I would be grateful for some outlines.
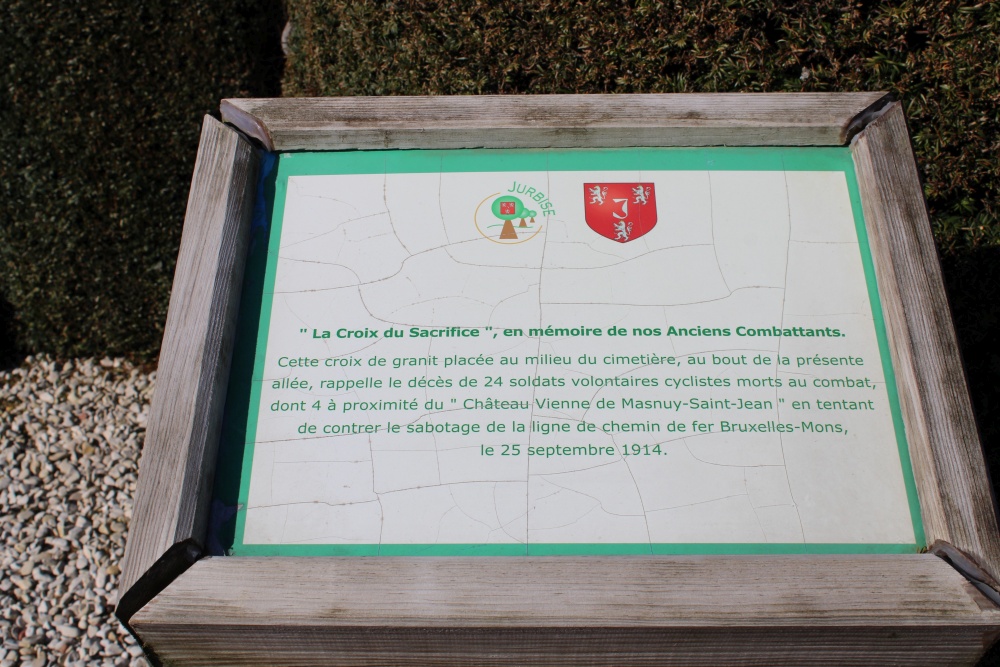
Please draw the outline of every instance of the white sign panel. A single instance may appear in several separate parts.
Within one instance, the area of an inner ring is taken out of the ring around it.
[[[346,554],[763,553],[916,551],[923,540],[864,228],[846,149],[761,150],[746,158],[737,150],[466,152],[392,152],[392,161],[363,153],[286,155],[279,159],[236,544],[236,554]]]

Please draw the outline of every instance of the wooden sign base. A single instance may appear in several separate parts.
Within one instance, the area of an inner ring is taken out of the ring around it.
[[[973,664],[1000,634],[997,575],[1000,570],[1000,534],[919,181],[901,107],[881,93],[842,94],[567,96],[225,100],[222,123],[206,117],[188,207],[116,612],[157,662],[173,665],[510,665],[769,665]],[[268,152],[499,148],[534,149],[713,146],[850,146],[878,288],[923,533],[913,553],[819,553],[573,556],[207,556],[212,487],[262,151]]]

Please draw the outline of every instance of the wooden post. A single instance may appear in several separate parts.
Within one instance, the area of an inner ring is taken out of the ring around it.
[[[195,167],[158,369],[158,375],[141,463],[137,493],[129,532],[116,614],[124,622],[202,555],[210,494],[230,360],[256,182],[258,160],[249,141],[230,128],[206,116]]]

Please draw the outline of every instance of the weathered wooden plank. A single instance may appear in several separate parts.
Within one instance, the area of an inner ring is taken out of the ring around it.
[[[258,167],[256,154],[251,144],[236,131],[207,116],[204,122],[188,203],[158,369],[157,384],[151,407],[123,569],[117,613],[123,621],[201,554],[227,381]]]
[[[974,665],[981,654],[982,631],[965,628],[948,629],[917,626],[894,628],[868,626],[812,629],[756,628],[695,628],[568,630],[556,632],[546,629],[464,629],[431,631],[419,629],[343,629],[334,636],[323,628],[293,628],[260,632],[260,628],[224,628],[222,640],[208,634],[221,629],[179,625],[161,631],[159,638],[179,647],[163,658],[164,665],[244,666],[257,665],[299,667],[346,665],[358,667],[410,666],[414,667],[530,665],[560,667],[655,667],[668,666],[699,667],[762,666],[784,667],[812,665],[834,667],[884,665],[916,667]]]
[[[897,102],[856,137],[852,145],[861,197],[873,254],[900,397],[928,543],[941,539],[967,554],[996,579],[1000,569],[1000,541],[992,496],[934,243],[901,105]]]
[[[633,146],[778,145],[844,145],[856,129],[852,122],[889,102],[885,93],[855,93],[578,95],[391,97],[231,99],[222,100],[222,117],[273,151],[407,148],[577,148]]]
[[[932,555],[791,556],[471,558],[208,558],[198,562],[131,619],[140,639],[168,665],[472,665],[544,664],[549,665],[729,665],[874,664],[886,659],[894,664],[972,664],[1000,631],[1000,612],[948,565]]]

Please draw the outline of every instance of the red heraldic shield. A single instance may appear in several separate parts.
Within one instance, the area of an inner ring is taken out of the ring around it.
[[[584,183],[585,220],[592,230],[611,240],[624,243],[637,239],[652,230],[657,221],[657,215],[654,183]]]

